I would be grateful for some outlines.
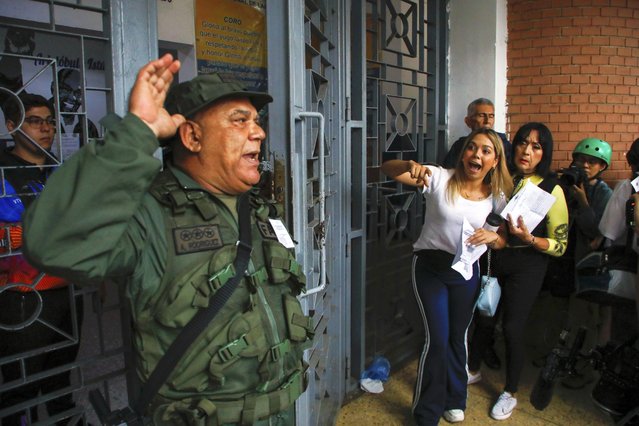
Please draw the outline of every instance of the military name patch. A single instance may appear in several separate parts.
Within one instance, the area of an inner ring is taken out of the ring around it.
[[[210,250],[219,248],[224,245],[220,234],[218,225],[203,225],[197,226],[173,229],[174,240],[177,255]]]
[[[269,222],[263,222],[258,220],[256,223],[258,229],[263,237],[263,238],[270,239],[277,239],[277,236]]]

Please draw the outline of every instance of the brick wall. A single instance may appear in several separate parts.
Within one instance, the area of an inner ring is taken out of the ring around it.
[[[554,168],[563,167],[569,165],[572,149],[584,137],[598,137],[611,144],[613,151],[612,165],[603,177],[610,183],[628,177],[629,169],[625,161],[624,153],[639,134],[639,0],[508,0],[508,47],[507,128],[511,139],[522,124],[531,121],[541,121],[551,129],[555,141]]]

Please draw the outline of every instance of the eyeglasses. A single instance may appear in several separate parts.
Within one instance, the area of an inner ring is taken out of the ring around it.
[[[489,113],[491,114],[485,113],[477,113],[476,112],[475,117],[480,118],[483,120],[492,119],[494,119],[495,115],[494,113]]]
[[[42,126],[45,122],[52,127],[56,127],[56,119],[52,117],[47,117],[46,119],[38,116],[28,116],[30,117],[25,117],[24,121],[34,128],[38,128]]]

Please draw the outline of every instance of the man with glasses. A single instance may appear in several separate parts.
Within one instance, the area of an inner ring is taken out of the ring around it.
[[[13,96],[3,104],[7,129],[13,136],[14,146],[0,151],[0,162],[2,185],[0,194],[0,287],[0,319],[0,358],[13,355],[17,361],[2,364],[2,374],[5,383],[18,382],[25,373],[28,383],[13,387],[0,395],[0,410],[23,404],[32,405],[29,413],[23,409],[10,414],[0,420],[3,426],[29,424],[38,420],[37,406],[28,402],[40,393],[44,396],[70,387],[70,369],[33,382],[32,377],[73,362],[77,355],[79,345],[64,337],[60,331],[73,336],[72,316],[75,308],[80,330],[83,309],[81,298],[76,298],[74,307],[71,302],[68,282],[60,278],[48,275],[39,278],[40,272],[28,263],[20,253],[22,242],[22,213],[42,190],[56,163],[55,157],[50,153],[56,131],[56,121],[52,105],[41,95],[22,93],[17,97]],[[71,390],[62,395],[45,402],[49,416],[60,415],[75,408]],[[40,308],[38,320],[29,324],[28,320]],[[55,344],[62,346],[54,350],[42,349]],[[18,361],[19,357],[24,360],[24,373]],[[22,356],[27,352],[35,352],[36,355]],[[71,344],[61,345],[65,340]],[[67,424],[66,420],[57,424]]]
[[[494,124],[494,104],[489,99],[483,98],[478,98],[471,102],[467,108],[467,115],[464,120],[467,126],[473,131],[482,128],[492,129]],[[464,136],[455,141],[449,150],[441,164],[442,167],[450,169],[455,167],[460,155],[466,136]],[[507,159],[510,160],[511,145],[505,134],[497,132],[502,140]]]

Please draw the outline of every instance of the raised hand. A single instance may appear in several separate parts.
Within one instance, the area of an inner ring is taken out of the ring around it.
[[[166,96],[174,75],[180,69],[180,62],[174,59],[169,53],[158,59],[150,62],[141,69],[138,74],[130,95],[129,106],[129,112],[137,116],[146,123],[158,138],[167,138],[173,136],[178,128],[185,120],[183,116],[178,114],[171,116],[163,106]]]
[[[427,178],[432,175],[432,171],[426,166],[411,160],[409,161],[410,173],[410,177],[413,178],[418,185],[422,184],[427,187],[429,183]]]

